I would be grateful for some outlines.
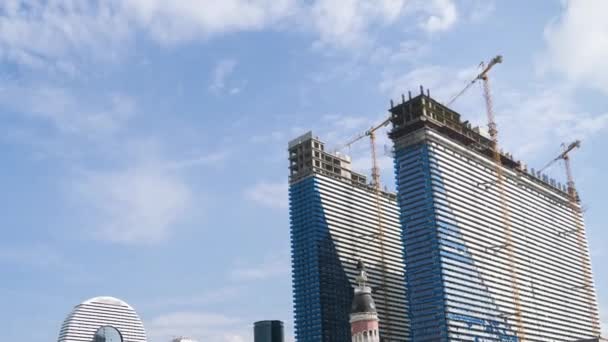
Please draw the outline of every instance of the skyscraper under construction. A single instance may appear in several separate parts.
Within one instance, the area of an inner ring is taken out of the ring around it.
[[[368,283],[373,290],[379,318],[382,341],[406,341],[409,335],[404,275],[403,248],[397,203],[395,194],[379,191],[367,184],[366,177],[351,170],[350,157],[326,151],[323,143],[310,132],[288,143],[290,180],[289,196],[290,207],[295,333],[297,342],[340,341],[351,341],[349,317],[356,281],[358,260],[363,260],[367,266]]]
[[[396,179],[403,231],[404,251],[412,341],[569,341],[599,336],[599,319],[586,236],[579,203],[572,200],[573,188],[567,188],[531,170],[508,154],[497,152],[489,137],[460,118],[459,114],[437,102],[422,91],[420,95],[403,100],[400,104],[390,106],[392,129],[389,134],[394,143]]]

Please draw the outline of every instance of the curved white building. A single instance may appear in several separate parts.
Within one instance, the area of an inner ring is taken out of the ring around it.
[[[111,297],[95,297],[77,305],[64,321],[59,336],[58,342],[146,342],[146,336],[143,325],[139,317],[133,308],[122,300]]]

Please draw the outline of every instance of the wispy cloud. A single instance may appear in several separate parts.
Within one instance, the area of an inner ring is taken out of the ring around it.
[[[168,341],[175,337],[182,336],[189,336],[196,340],[201,341],[234,342],[242,342],[251,340],[250,323],[238,318],[210,312],[190,311],[179,311],[164,314],[147,321],[146,328],[149,338],[151,342],[159,342]]]
[[[56,250],[44,244],[22,245],[13,244],[0,246],[0,263],[8,263],[41,268],[64,268],[70,264],[66,258]]]
[[[263,260],[256,264],[248,262],[238,262],[234,269],[231,270],[230,274],[230,278],[237,281],[245,281],[262,280],[274,277],[288,275],[290,270],[289,257],[287,253],[278,253],[272,256],[268,256]]]
[[[378,28],[391,26],[407,15],[414,16],[423,30],[434,32],[449,30],[456,23],[458,16],[456,7],[451,0],[415,1],[411,3],[405,0],[250,0],[200,1],[180,0],[172,1],[150,0],[103,0],[92,3],[73,0],[61,1],[27,0],[10,0],[0,3],[0,58],[32,68],[50,70],[68,74],[78,74],[82,64],[93,61],[117,61],[129,54],[128,46],[142,34],[164,46],[171,46],[196,40],[202,41],[228,33],[265,30],[308,31],[316,36],[316,45],[321,47],[356,48],[373,44]],[[228,92],[237,92],[239,88],[231,88]]]
[[[137,244],[158,243],[168,238],[177,224],[183,219],[191,205],[192,195],[190,189],[184,180],[164,170],[163,166],[155,163],[145,163],[122,169],[107,171],[94,171],[86,172],[79,178],[75,180],[74,189],[75,197],[90,215],[89,225],[93,236],[98,239],[120,243]]]
[[[75,67],[69,62],[90,59],[106,59],[111,60],[130,34],[129,25],[117,1],[82,2],[70,0],[61,2],[37,0],[30,1],[18,0],[10,0],[0,3],[0,44],[1,50],[0,57],[15,62],[38,69],[42,68],[69,71]]]
[[[286,209],[288,204],[288,191],[287,180],[280,182],[275,182],[261,181],[247,188],[244,193],[245,198],[266,207],[277,209]]]
[[[251,1],[243,0],[211,1],[213,0],[196,1],[182,0],[169,2],[160,0],[130,0],[125,3],[126,13],[131,13],[137,25],[149,32],[153,38],[164,44],[172,44],[232,32],[261,30],[293,14],[296,9],[296,0],[255,0]]]
[[[316,0],[312,6],[310,14],[314,28],[319,34],[318,44],[326,46],[354,47],[369,43],[369,29],[372,24],[386,25],[391,23],[399,17],[405,3],[405,0],[383,0],[379,1],[361,0]]]
[[[484,20],[488,18],[493,14],[496,9],[496,5],[495,0],[477,0],[473,2],[472,7],[467,11],[470,21],[475,22],[479,22]]]
[[[608,113],[592,113],[582,110],[577,106],[570,91],[540,84],[539,88],[531,92],[522,93],[515,91],[510,93],[508,104],[497,106],[497,119],[501,133],[504,138],[502,144],[518,157],[531,157],[546,149],[558,151],[560,143],[581,139],[585,140],[594,136],[608,128]]]
[[[84,93],[77,97],[71,89],[47,84],[28,84],[7,82],[0,85],[0,106],[19,113],[26,118],[41,120],[48,124],[62,134],[76,135],[89,139],[94,139],[114,134],[121,130],[135,114],[136,104],[134,100],[128,96],[118,93],[98,94],[94,97],[89,98],[89,94]]]
[[[228,85],[228,80],[235,70],[237,66],[237,61],[233,59],[225,59],[218,62],[214,68],[212,72],[212,79],[210,87],[209,85],[209,90],[215,93],[220,93],[226,91],[231,94],[235,94],[240,92],[240,87],[233,87]]]
[[[286,135],[283,131],[277,130],[264,134],[260,134],[252,136],[251,141],[251,142],[256,143],[262,143],[275,142],[284,141],[287,139]]]
[[[476,68],[471,66],[458,69],[435,65],[427,65],[414,68],[405,73],[397,73],[386,71],[383,76],[383,79],[379,85],[380,90],[397,100],[401,100],[401,94],[411,91],[415,97],[419,92],[419,86],[423,86],[430,91],[432,97],[441,101],[447,101],[452,96],[460,91],[476,74]]]
[[[603,92],[608,94],[608,69],[601,67],[608,58],[608,23],[605,19],[603,14],[608,12],[608,2],[601,0],[595,0],[581,1],[569,0],[563,2],[563,9],[560,17],[548,24],[544,33],[547,47],[539,62],[539,69],[556,71],[584,87],[594,87]]]
[[[195,157],[187,158],[171,162],[167,162],[167,169],[181,169],[199,166],[217,166],[222,165],[228,159],[230,155],[230,151],[226,150],[220,150],[206,154],[200,155]]]
[[[150,301],[149,307],[168,309],[167,308],[177,307],[181,308],[188,307],[206,307],[219,304],[239,298],[244,293],[246,293],[246,289],[240,286],[227,286],[222,288],[208,289],[202,293],[195,293],[187,295],[164,298],[158,298],[160,299]]]
[[[608,336],[608,311],[604,310],[607,308],[605,305],[601,305],[604,303],[599,303],[600,321],[601,334],[603,337]]]
[[[453,27],[459,17],[455,3],[451,0],[433,0],[431,1],[423,1],[423,11],[428,12],[428,17],[424,18],[424,16],[420,22],[420,27],[429,33],[433,33],[447,30]]]
[[[0,57],[31,67],[57,68],[62,66],[74,68],[64,61],[80,61],[92,58],[114,60],[127,51],[123,44],[134,38],[138,32],[143,32],[156,41],[164,45],[170,45],[197,39],[203,39],[223,33],[262,29],[291,14],[295,8],[295,1],[289,0],[268,1],[262,0],[195,1],[181,0],[175,1],[141,0],[105,0],[94,2],[84,2],[72,0],[63,1],[25,0],[10,0],[0,3],[0,44],[1,50]]]

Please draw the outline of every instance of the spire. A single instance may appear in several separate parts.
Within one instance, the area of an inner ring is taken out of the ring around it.
[[[352,304],[350,317],[352,341],[363,342],[379,342],[379,330],[378,317],[374,301],[372,297],[371,288],[367,285],[368,277],[367,272],[364,264],[362,260],[358,260],[357,265],[358,274],[356,277],[357,285],[354,290],[354,295]]]
[[[363,288],[367,287],[367,281],[368,279],[366,270],[363,261],[359,259],[357,265],[357,269],[359,274],[356,276],[356,280],[359,286],[359,289],[363,289]]]

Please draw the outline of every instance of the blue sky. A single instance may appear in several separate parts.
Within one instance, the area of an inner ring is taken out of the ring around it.
[[[573,168],[583,201],[604,327],[608,322],[608,295],[606,209],[607,138],[608,52],[608,5],[605,1],[379,0],[175,0],[116,0],[80,1],[4,0],[0,2],[0,113],[1,189],[0,292],[3,339],[38,342],[55,340],[62,321],[75,304],[95,295],[112,295],[126,300],[140,312],[152,342],[163,342],[176,335],[190,335],[202,341],[250,341],[252,321],[263,319],[285,319],[288,333],[292,335],[286,141],[311,129],[330,145],[338,145],[386,116],[389,100],[422,84],[444,102],[474,75],[480,62],[500,53],[506,60],[491,73],[501,145],[534,168],[542,166],[559,152],[560,144],[580,137],[584,146],[573,155]],[[480,88],[474,87],[453,106],[467,118],[480,126],[485,120]],[[350,150],[358,171],[369,171],[369,149],[364,141]],[[394,189],[390,155],[382,155],[383,182]],[[548,172],[563,182],[564,170],[557,165]],[[379,144],[390,146],[384,133]]]

